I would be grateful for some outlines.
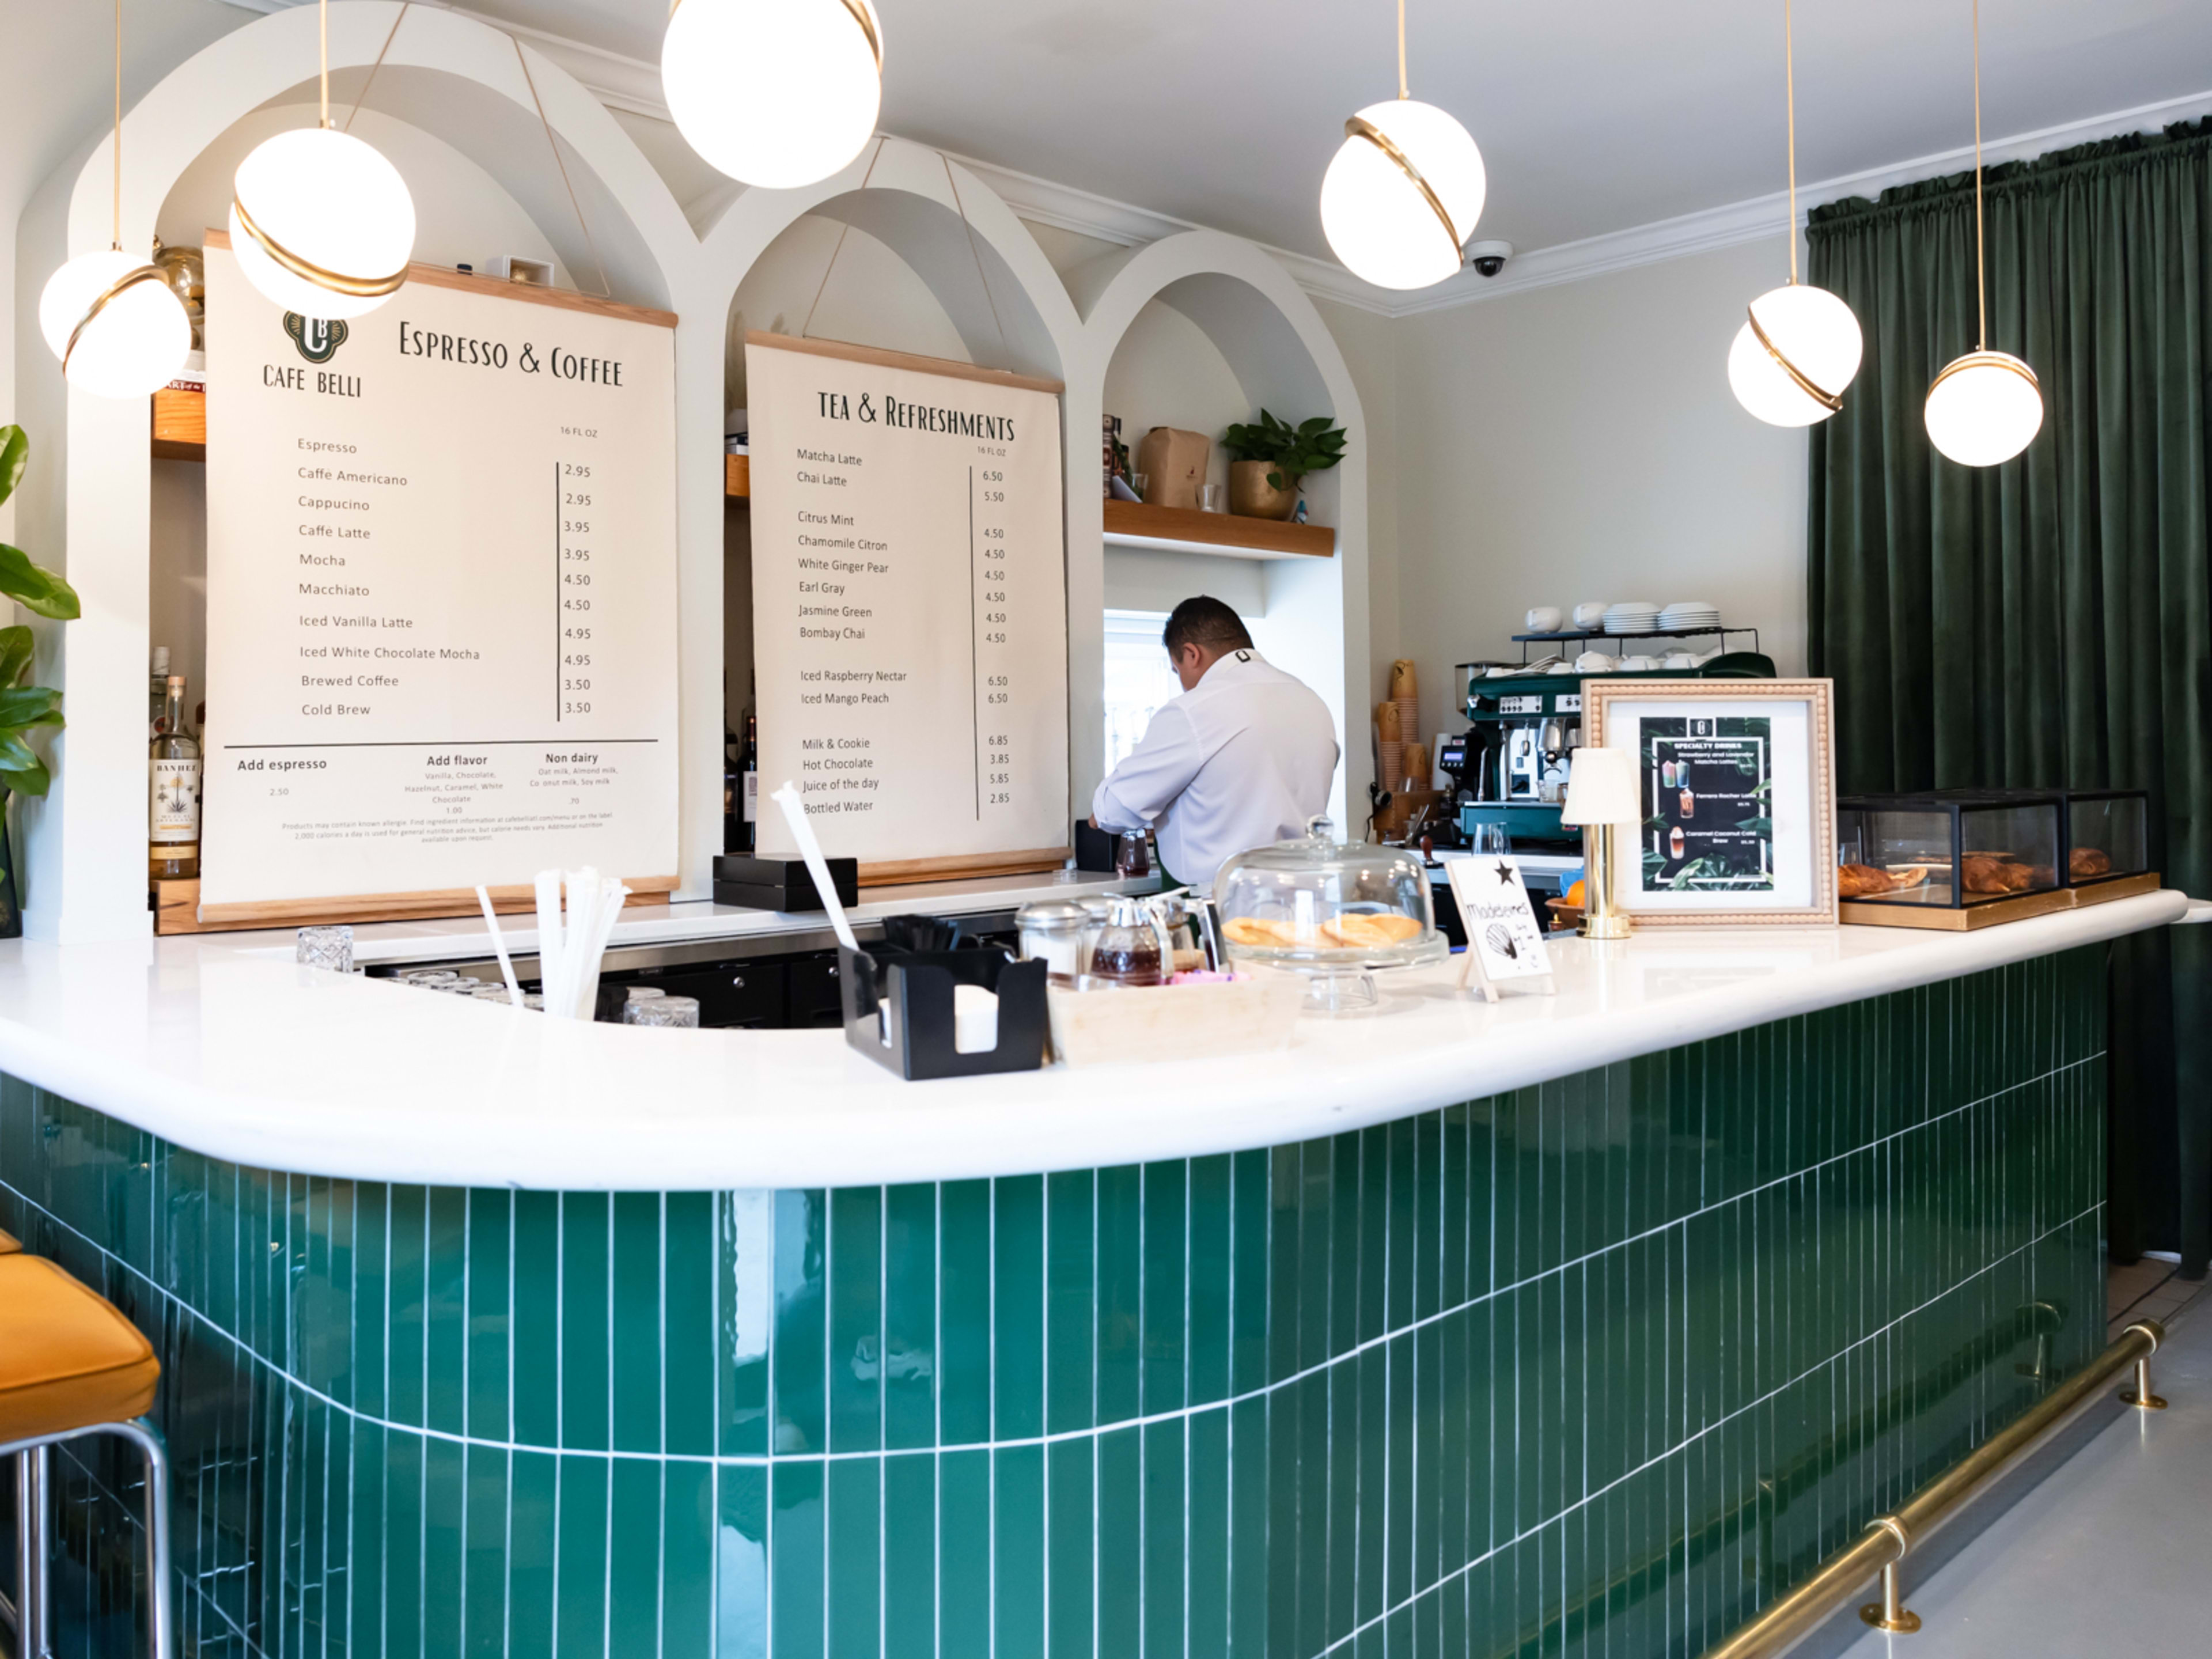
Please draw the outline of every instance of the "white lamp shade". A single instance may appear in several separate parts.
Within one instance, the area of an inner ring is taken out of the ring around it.
[[[333,129],[310,128],[282,132],[255,148],[236,171],[228,228],[234,252],[245,276],[272,303],[305,316],[330,321],[359,317],[383,304],[404,277],[416,233],[411,196],[396,167],[370,144]],[[289,264],[263,246],[252,227],[289,257]]]
[[[664,94],[678,130],[702,158],[726,175],[753,185],[792,189],[814,183],[839,171],[857,155],[874,130],[881,100],[880,24],[866,0],[679,0],[665,34],[662,64]]]
[[[1820,288],[1792,283],[1762,294],[1748,308],[1759,325],[1756,331],[1747,320],[1736,334],[1729,358],[1729,383],[1739,402],[1759,420],[1781,427],[1805,427],[1829,417],[1835,410],[1805,389],[1775,356],[1778,352],[1812,386],[1838,398],[1859,371],[1863,353],[1863,333],[1852,311],[1838,296]]]
[[[1354,274],[1377,286],[1401,290],[1428,287],[1452,275],[1462,264],[1461,246],[1476,227],[1486,198],[1486,175],[1480,151],[1464,127],[1445,111],[1418,100],[1399,99],[1369,106],[1355,118],[1376,128],[1403,159],[1405,165],[1370,137],[1348,134],[1324,175],[1320,206],[1324,234],[1340,260]],[[1407,169],[1409,165],[1427,185],[1426,192]]]
[[[1584,747],[1573,750],[1561,822],[1567,826],[1583,826],[1638,823],[1644,817],[1638,793],[1633,756],[1623,749]]]
[[[2040,428],[2044,416],[2043,400],[2033,372],[2020,359],[2001,352],[1980,350],[1953,361],[1929,386],[1923,415],[1929,438],[1937,450],[1954,461],[1970,466],[1989,466],[2010,459],[2024,451]]]
[[[123,252],[110,250],[72,259],[48,280],[40,299],[40,331],[57,356],[65,362],[68,383],[94,395],[121,399],[144,397],[167,383],[183,366],[191,349],[191,324],[182,303],[166,280],[151,276],[122,288],[91,316],[92,307],[126,274],[152,268]]]

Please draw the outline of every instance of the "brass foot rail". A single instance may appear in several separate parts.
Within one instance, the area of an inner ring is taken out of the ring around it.
[[[2166,1404],[2151,1390],[2148,1361],[2165,1340],[2164,1328],[2155,1320],[2132,1322],[2096,1360],[1890,1513],[1874,1519],[1859,1540],[1828,1560],[1814,1574],[1705,1655],[1705,1659],[1778,1659],[1838,1608],[1849,1603],[1869,1579],[1880,1576],[1882,1601],[1861,1608],[1861,1617],[1877,1628],[1899,1634],[1919,1629],[1921,1620],[1904,1607],[1899,1566],[1911,1550],[2087,1405],[2114,1377],[2133,1368],[2135,1385],[2118,1397],[2137,1409],[2156,1410]]]

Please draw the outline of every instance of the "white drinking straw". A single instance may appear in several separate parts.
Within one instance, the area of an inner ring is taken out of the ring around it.
[[[771,797],[781,805],[838,939],[847,949],[858,952],[859,946],[829,872],[827,864],[799,792],[788,780]]]
[[[523,994],[486,885],[479,883],[476,889],[501,969],[511,1005],[518,1008],[523,1006]]]
[[[543,1000],[545,1012],[567,1018],[568,1007],[560,999],[563,938],[561,908],[561,872],[556,868],[538,872],[535,878],[535,895]]]

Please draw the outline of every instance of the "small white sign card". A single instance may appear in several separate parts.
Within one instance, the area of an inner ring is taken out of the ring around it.
[[[1541,994],[1553,994],[1552,969],[1545,939],[1534,912],[1520,866],[1510,855],[1479,854],[1448,860],[1445,869],[1468,942],[1462,961],[1458,985],[1468,988],[1471,976],[1486,1000],[1496,1002],[1504,985]]]

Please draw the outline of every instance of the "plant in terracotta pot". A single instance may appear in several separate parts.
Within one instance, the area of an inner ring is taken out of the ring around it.
[[[7,809],[11,794],[45,795],[52,778],[46,764],[29,745],[29,735],[39,727],[62,727],[59,691],[27,684],[35,643],[29,626],[0,627],[0,939],[21,935],[18,885],[7,833]],[[78,596],[61,576],[34,563],[17,548],[0,543],[0,600],[15,600],[36,615],[56,620],[75,620],[81,610]],[[28,440],[20,426],[0,427],[0,504],[12,495],[27,462]]]
[[[1332,426],[1328,416],[1316,416],[1293,426],[1279,419],[1262,408],[1258,422],[1231,424],[1224,434],[1224,447],[1232,458],[1228,486],[1231,514],[1278,520],[1288,518],[1296,507],[1300,481],[1309,473],[1334,467],[1341,461],[1347,437],[1343,428]]]

